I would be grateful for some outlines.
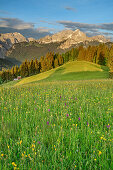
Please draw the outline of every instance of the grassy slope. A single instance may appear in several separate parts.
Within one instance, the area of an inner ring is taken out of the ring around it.
[[[103,66],[102,66],[92,63],[84,61],[71,61],[59,67],[43,73],[26,78],[24,78],[15,85],[21,85],[33,82],[40,81],[52,81],[65,80],[63,81],[70,80],[80,80],[99,79],[103,79],[108,78],[108,68]]]

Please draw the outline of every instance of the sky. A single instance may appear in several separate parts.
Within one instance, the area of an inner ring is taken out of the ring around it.
[[[113,40],[113,0],[0,0],[0,33],[3,33],[18,32],[22,34],[26,37],[32,37],[36,39],[59,32],[60,31],[68,29],[74,30],[79,29],[87,34],[87,36],[103,35]]]

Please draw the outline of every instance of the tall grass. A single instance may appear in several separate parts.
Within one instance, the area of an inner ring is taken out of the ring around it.
[[[97,169],[110,170],[113,166],[112,142],[113,142],[112,130],[113,96],[113,80],[107,80],[105,81],[92,81],[66,82],[38,83],[9,88],[0,88],[0,123],[1,163],[1,169],[30,169],[60,169],[64,170],[68,169],[81,169],[86,170]]]

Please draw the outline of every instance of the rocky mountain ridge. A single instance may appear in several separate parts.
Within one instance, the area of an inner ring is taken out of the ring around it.
[[[13,44],[23,42],[28,42],[28,41],[22,34],[15,32],[16,33],[12,33],[0,34],[0,58],[5,58],[7,50],[11,48]]]
[[[55,34],[51,36],[47,36],[36,41],[40,43],[40,44],[43,43],[62,42],[60,46],[59,47],[59,48],[64,49],[69,48],[73,45],[81,42],[90,41],[88,42],[93,41],[98,41],[102,43],[105,43],[109,41],[109,40],[104,37],[105,36],[99,35],[91,37],[87,37],[85,33],[82,32],[78,29],[74,31],[70,30],[65,30]]]

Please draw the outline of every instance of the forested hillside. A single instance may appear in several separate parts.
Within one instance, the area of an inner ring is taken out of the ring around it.
[[[21,67],[15,66],[14,66],[9,70],[5,70],[0,73],[1,78],[3,82],[5,81],[12,80],[18,76],[19,75],[23,76],[21,77],[26,77],[43,72],[47,71],[62,65],[67,62],[76,60],[80,61],[82,60],[92,62],[101,65],[108,66],[111,72],[113,69],[113,45],[110,47],[104,44],[101,44],[97,46],[90,46],[87,48],[80,46],[77,48],[73,48],[67,52],[62,54],[58,53],[50,52],[45,55],[46,56],[41,56],[41,57],[38,61],[37,59],[28,61],[29,60],[25,60],[20,66]]]

